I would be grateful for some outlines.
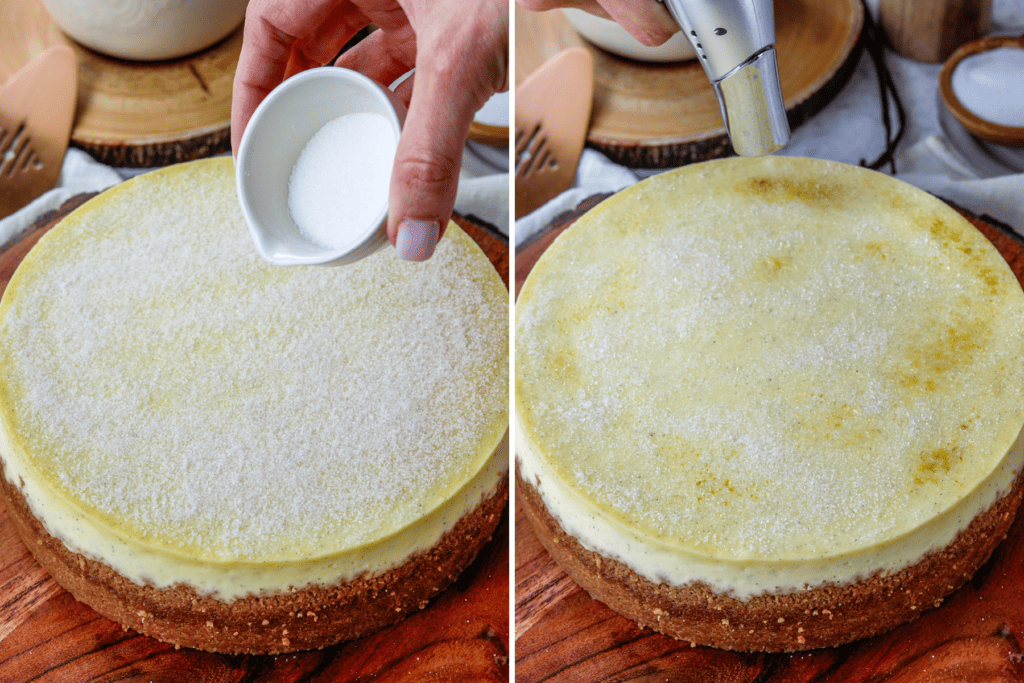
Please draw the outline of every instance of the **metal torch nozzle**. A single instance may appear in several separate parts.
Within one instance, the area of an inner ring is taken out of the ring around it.
[[[744,156],[765,155],[780,149],[788,143],[790,134],[778,73],[775,49],[775,26],[772,0],[664,0],[665,5],[692,43],[718,98],[724,121],[735,151]]]

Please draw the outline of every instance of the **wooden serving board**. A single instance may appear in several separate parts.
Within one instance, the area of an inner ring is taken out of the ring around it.
[[[211,156],[230,150],[230,117],[232,84],[242,41],[241,28],[210,48],[181,59],[155,62],[134,62],[108,58],[79,45],[64,35],[53,21],[41,0],[0,0],[0,83],[4,82],[26,63],[53,45],[65,43],[74,49],[78,63],[78,103],[70,143],[88,152],[102,163],[117,167],[154,167]]]
[[[1007,537],[970,581],[937,608],[925,612],[920,619],[881,636],[835,648],[792,654],[737,653],[699,647],[641,628],[590,597],[553,562],[534,533],[521,505],[517,505],[515,522],[516,682],[656,681],[736,683],[935,683],[943,682],[1006,683],[1024,681],[1024,509],[1018,515]],[[608,195],[595,196],[575,211],[560,218],[539,237],[516,253],[516,292],[545,248],[591,206]],[[1020,280],[1024,281],[1024,241],[1005,228],[959,209],[1000,251]]]
[[[620,164],[636,168],[667,168],[733,154],[715,95],[701,65],[696,60],[667,64],[652,64],[621,58],[592,45],[577,34],[561,11],[532,12],[517,6],[515,10],[516,51],[515,78],[517,85],[553,55],[570,46],[584,45],[594,56],[595,79],[593,111],[586,143]],[[781,85],[791,128],[796,128],[832,100],[851,76],[861,51],[859,39],[864,19],[861,0],[775,0],[777,51]]]
[[[229,656],[176,647],[124,629],[73,598],[36,563],[17,534],[4,504],[0,503],[0,683],[84,683],[95,681],[174,683],[193,681],[207,683],[305,683],[451,681],[507,682],[509,678],[509,524],[507,508],[491,541],[451,587],[430,602],[427,608],[372,636],[321,650],[273,656],[240,655]],[[56,211],[43,216],[15,243],[0,248],[0,292],[7,286],[18,264],[43,234],[93,195],[78,195]],[[456,216],[455,221],[479,243],[508,285],[508,248],[505,242],[472,222]]]

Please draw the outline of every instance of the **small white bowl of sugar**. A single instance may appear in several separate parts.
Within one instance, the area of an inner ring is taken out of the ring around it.
[[[242,210],[259,255],[274,265],[345,265],[366,257],[387,245],[386,229],[390,178],[405,109],[377,83],[357,72],[337,67],[322,67],[301,72],[279,85],[260,104],[247,124],[236,157],[236,181]]]

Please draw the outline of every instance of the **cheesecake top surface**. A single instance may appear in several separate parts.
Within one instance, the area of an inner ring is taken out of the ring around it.
[[[781,157],[716,161],[688,166],[639,183],[596,206],[556,240],[534,267],[517,300],[515,406],[520,427],[517,457],[541,459],[563,486],[618,525],[661,546],[732,560],[798,560],[833,556],[896,541],[956,505],[998,469],[1024,426],[1024,295],[1014,274],[984,236],[944,202],[882,174],[833,162]]]
[[[3,456],[21,458],[57,499],[126,539],[191,558],[252,563],[305,560],[369,546],[416,522],[457,493],[493,458],[508,426],[508,293],[488,259],[467,235],[451,224],[432,259],[419,265],[401,261],[390,248],[346,267],[274,267],[260,260],[252,246],[236,198],[232,160],[218,159],[185,164],[139,176],[92,199],[43,237],[19,267],[0,304],[0,407],[11,450]]]

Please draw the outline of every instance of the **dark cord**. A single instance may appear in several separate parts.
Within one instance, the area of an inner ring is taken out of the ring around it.
[[[896,149],[904,134],[906,126],[906,115],[903,105],[897,92],[890,72],[885,61],[885,37],[879,26],[875,22],[865,0],[861,0],[864,14],[864,44],[874,64],[879,84],[883,124],[885,129],[886,141],[885,151],[875,161],[868,163],[866,159],[860,159],[860,165],[875,170],[879,169],[888,164],[892,173],[897,173],[894,158]],[[894,135],[890,106],[890,96],[896,112],[898,127]]]

